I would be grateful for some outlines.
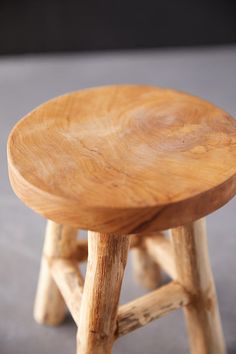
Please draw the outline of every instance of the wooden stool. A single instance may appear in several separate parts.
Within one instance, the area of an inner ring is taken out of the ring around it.
[[[65,302],[78,326],[77,354],[110,354],[115,339],[134,330],[171,311],[183,307],[187,323],[192,354],[224,354],[225,350],[213,278],[209,262],[204,217],[229,201],[236,194],[236,123],[228,114],[204,100],[174,91],[153,87],[128,85],[88,89],[54,99],[37,108],[18,123],[11,133],[8,144],[9,173],[12,186],[17,195],[30,207],[50,220],[47,229],[35,309],[35,318],[39,323],[58,324],[65,318]],[[168,284],[118,308],[121,285],[130,245],[133,249],[136,273],[150,289],[157,285],[160,277],[159,265],[174,279]],[[89,229],[88,244],[76,238],[76,229]],[[85,260],[89,254],[85,283],[79,269],[79,263]],[[171,229],[171,239],[167,238],[158,231]]]

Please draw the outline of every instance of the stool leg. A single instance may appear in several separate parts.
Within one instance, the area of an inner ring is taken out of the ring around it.
[[[51,221],[48,221],[46,231],[45,240],[41,264],[40,273],[34,308],[34,317],[37,322],[41,324],[54,325],[60,324],[64,319],[66,312],[66,307],[63,299],[50,273],[50,258],[60,257],[67,258],[71,258],[75,254],[77,245],[76,238],[77,231],[70,227],[57,224]]]
[[[77,339],[77,354],[110,354],[112,349],[116,324],[116,319],[122,281],[128,254],[129,242],[129,237],[103,234],[88,232],[88,262],[85,280],[84,290],[81,305]]]
[[[172,237],[178,280],[192,296],[192,303],[184,308],[190,340],[191,354],[225,354],[226,352],[219,314],[214,282],[209,260],[204,218],[191,224],[179,227],[172,230]]]
[[[141,246],[135,247],[131,251],[133,270],[136,281],[142,285],[146,288],[152,290],[157,288],[161,281],[161,273],[159,265],[155,262],[153,260],[149,254],[144,246],[140,245]]]

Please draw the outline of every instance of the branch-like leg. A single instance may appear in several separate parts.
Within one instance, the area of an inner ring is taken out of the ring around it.
[[[161,274],[160,267],[158,263],[154,261],[147,251],[143,244],[139,245],[141,246],[135,247],[133,248],[131,252],[132,259],[133,271],[136,281],[146,288],[152,290],[157,288],[161,281]]]
[[[191,303],[184,308],[185,315],[187,323],[190,340],[191,354],[225,354],[225,347],[218,308],[217,300],[213,278],[209,260],[204,218],[191,224],[176,228],[172,230],[172,239],[176,265],[177,274],[177,278],[184,288],[189,292],[192,299]]]
[[[64,319],[66,311],[66,307],[63,299],[51,275],[50,268],[50,260],[53,258],[69,258],[74,257],[77,251],[76,230],[70,227],[57,224],[51,221],[48,221],[45,238],[44,248],[41,262],[41,266],[34,310],[34,317],[36,321],[42,324],[53,325],[59,325]]]
[[[125,236],[111,235],[88,232],[88,262],[83,294],[80,312],[80,316],[77,339],[77,354],[110,354],[115,336],[117,312],[122,281],[128,253],[129,243],[129,237]]]

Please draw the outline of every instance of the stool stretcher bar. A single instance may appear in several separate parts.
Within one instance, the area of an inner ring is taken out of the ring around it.
[[[51,271],[53,278],[57,285],[73,318],[78,327],[79,321],[79,314],[81,301],[83,292],[84,280],[82,275],[78,267],[77,262],[69,260],[63,259],[56,259],[52,260],[51,267]]]
[[[167,314],[172,311],[180,308],[189,304],[190,302],[190,296],[184,289],[181,285],[174,281],[169,284],[158,289],[148,294],[121,306],[118,311],[117,324],[116,336],[119,337],[146,325],[152,321],[158,318]]]

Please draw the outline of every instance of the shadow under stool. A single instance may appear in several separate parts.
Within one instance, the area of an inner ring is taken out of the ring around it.
[[[191,354],[225,354],[225,349],[213,277],[209,261],[204,217],[229,201],[236,194],[236,122],[227,113],[204,100],[176,91],[141,85],[118,85],[87,89],[53,99],[40,106],[19,121],[12,131],[8,141],[8,157],[10,181],[15,192],[24,203],[49,220],[47,228],[34,314],[39,323],[56,325],[62,322],[68,307],[78,327],[77,344],[77,354],[110,354],[114,340],[176,309],[183,307],[189,336]],[[150,293],[119,307],[120,291],[129,249],[132,249],[135,273],[145,286],[152,289]],[[173,279],[169,284],[156,288],[160,280],[160,268],[164,269]],[[77,229],[89,230],[88,241],[77,239]],[[85,281],[81,275],[79,264],[88,259]],[[169,229],[171,234],[168,238],[161,231]]]

